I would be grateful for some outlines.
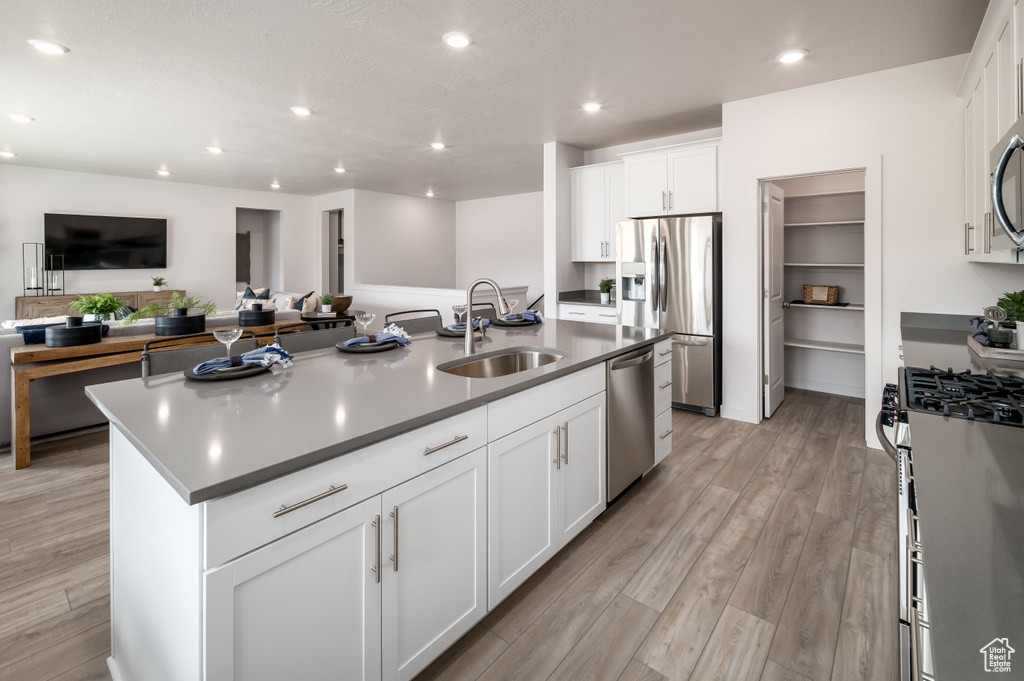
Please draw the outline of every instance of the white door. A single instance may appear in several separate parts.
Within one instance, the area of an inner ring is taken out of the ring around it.
[[[668,214],[688,214],[714,212],[718,211],[717,178],[717,146],[674,152],[668,156]]]
[[[602,392],[564,410],[556,416],[562,431],[559,452],[561,460],[558,476],[558,514],[559,548],[566,544],[594,520],[605,508],[606,438],[606,395]]]
[[[616,167],[608,168],[605,174],[605,191],[607,202],[607,214],[605,222],[606,230],[605,238],[606,244],[604,260],[614,261],[616,256],[616,223],[626,219],[625,198],[625,171],[622,165]]]
[[[606,218],[605,168],[600,167],[593,169],[575,169],[572,174],[572,217],[573,259],[579,261],[595,261],[604,259],[604,243],[606,236]]]
[[[383,523],[382,626],[382,674],[385,681],[408,681],[471,628],[486,612],[486,548],[487,544],[486,449],[482,447],[386,492],[381,497]]]
[[[769,418],[783,401],[785,392],[785,352],[784,347],[785,335],[783,303],[784,299],[784,194],[781,188],[769,182],[764,182],[762,191],[764,203],[763,219],[764,225],[764,355],[763,363],[765,372],[764,391],[764,416]]]
[[[488,589],[489,604],[491,609],[519,586],[557,551],[556,516],[556,484],[558,432],[555,417],[549,417],[500,439],[488,446]]]
[[[663,215],[667,213],[667,156],[663,154],[653,156],[628,159],[625,166],[626,180],[626,208],[628,217],[635,218]]]
[[[354,680],[365,681],[381,679],[381,592],[375,569],[378,555],[376,523],[380,515],[380,497],[376,497],[329,517],[205,575],[205,660],[207,681]]]

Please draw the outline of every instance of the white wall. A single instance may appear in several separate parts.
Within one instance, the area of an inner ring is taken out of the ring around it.
[[[435,199],[404,196],[355,189],[355,228],[358,234],[358,257],[357,282],[364,284],[454,288],[456,273],[455,206],[453,202]]]
[[[309,197],[276,193],[201,186],[162,180],[147,180],[5,165],[0,166],[0,319],[14,318],[14,297],[22,294],[21,267],[21,242],[43,242],[43,214],[49,212],[168,217],[168,267],[164,270],[124,270],[67,272],[66,288],[69,293],[148,289],[151,285],[150,276],[164,276],[171,286],[216,302],[220,308],[230,308],[235,298],[234,246],[237,207],[281,211],[281,275],[285,290],[309,290],[315,286],[315,267],[318,250]]]
[[[572,262],[571,225],[571,181],[570,168],[582,165],[584,154],[582,150],[560,142],[549,142],[544,144],[544,180],[543,203],[544,243],[544,293],[549,315],[554,311],[559,291],[571,291],[583,288],[584,265]]]
[[[530,299],[520,301],[523,307],[543,293],[543,192],[521,194],[457,202],[455,206],[456,238],[456,265],[455,288],[464,289],[474,280],[480,277],[490,277],[502,285],[527,285]]]
[[[953,95],[967,57],[958,56],[725,104],[723,108],[722,195],[724,235],[724,416],[756,421],[759,388],[757,319],[760,297],[757,208],[757,177],[770,177],[780,169],[819,165],[822,169],[833,168],[837,159],[872,156],[881,157],[882,307],[881,349],[868,347],[867,361],[880,361],[883,382],[897,378],[900,311],[978,314],[983,306],[993,304],[1001,291],[1024,289],[1024,266],[967,263],[963,257],[964,177],[964,102]],[[867,385],[868,414],[878,407],[881,385]]]

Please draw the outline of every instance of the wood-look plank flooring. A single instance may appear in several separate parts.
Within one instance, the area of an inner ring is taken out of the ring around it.
[[[674,452],[425,671],[416,680],[600,679],[610,681],[722,680],[809,681],[897,678],[895,468],[883,453],[864,448],[864,401],[791,389],[776,415],[757,426],[674,411]],[[0,681],[109,681],[105,660],[109,654],[108,453],[106,433],[95,433],[34,446],[32,467],[16,472],[9,453],[0,454]]]

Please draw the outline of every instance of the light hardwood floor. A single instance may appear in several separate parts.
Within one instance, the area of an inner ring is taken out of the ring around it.
[[[550,679],[778,681],[891,680],[897,677],[895,469],[884,454],[863,446],[864,402],[802,391],[791,391],[775,417],[757,426],[675,411],[673,453],[416,680]],[[9,453],[0,454],[0,680],[108,681],[109,620],[107,435],[99,432],[34,447],[32,468],[15,472]]]

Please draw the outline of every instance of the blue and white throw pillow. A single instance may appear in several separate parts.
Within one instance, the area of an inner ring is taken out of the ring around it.
[[[302,311],[307,299],[311,296],[316,292],[312,291],[307,294],[296,300],[292,306],[292,309]]]
[[[235,310],[251,308],[251,301],[249,305],[244,304],[247,299],[252,300],[265,301],[269,301],[270,297],[270,291],[269,287],[265,287],[254,290],[248,285],[236,305]]]

